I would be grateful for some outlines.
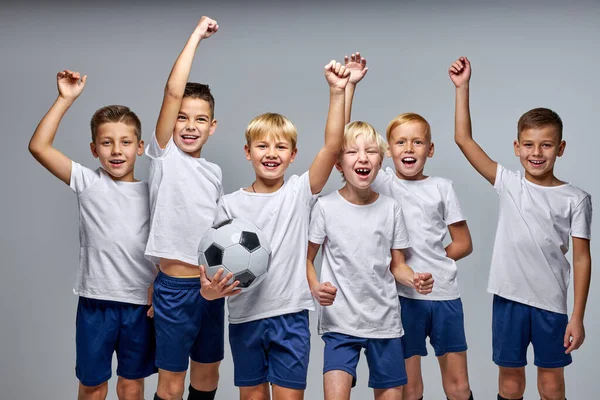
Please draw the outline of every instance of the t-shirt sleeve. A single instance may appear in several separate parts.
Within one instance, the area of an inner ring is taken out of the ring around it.
[[[215,217],[215,219],[213,223],[213,225],[215,225],[221,222],[232,218],[226,204],[225,196],[221,196],[218,201],[217,206]]]
[[[571,236],[590,240],[591,238],[592,207],[591,197],[588,194],[576,207],[573,212],[571,216]]]
[[[498,193],[501,193],[512,180],[516,179],[520,179],[519,174],[507,169],[499,163],[497,163],[496,179],[494,185],[494,187]]]
[[[79,195],[84,192],[87,188],[93,184],[101,178],[101,174],[100,169],[94,171],[79,164],[73,161],[72,160],[72,165],[70,181],[70,186],[73,191]]]
[[[309,174],[309,171],[307,171],[300,176],[293,176],[294,181],[292,183],[294,186],[295,193],[307,207],[312,207],[316,200],[318,195],[313,195],[311,190]]]
[[[446,223],[446,225],[451,225],[458,222],[465,220],[457,195],[454,189],[453,183],[450,180],[446,188],[446,192],[444,202],[444,220]]]
[[[309,231],[309,241],[318,244],[323,244],[326,236],[325,221],[323,209],[320,201],[316,201],[316,202],[312,208],[310,220]]]
[[[394,231],[392,243],[392,249],[405,249],[410,247],[410,243],[407,229],[405,223],[402,209],[400,205],[396,202],[394,205]]]
[[[165,149],[160,148],[156,138],[156,132],[153,132],[152,137],[149,144],[146,148],[145,152],[147,156],[153,159],[162,159],[167,156],[173,147],[175,146],[172,137],[169,140],[165,148]]]

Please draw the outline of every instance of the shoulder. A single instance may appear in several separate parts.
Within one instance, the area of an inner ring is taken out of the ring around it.
[[[591,195],[587,192],[575,185],[568,182],[565,186],[565,190],[567,190],[572,198],[573,198],[577,206],[585,200],[589,200],[591,203]]]

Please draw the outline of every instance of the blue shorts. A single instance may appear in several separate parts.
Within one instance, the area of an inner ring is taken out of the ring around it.
[[[426,338],[428,337],[437,357],[453,352],[461,352],[467,350],[462,302],[460,298],[452,300],[419,300],[400,297],[401,311],[401,317],[404,330],[403,342],[405,359],[415,355],[424,356],[428,354],[426,347]]]
[[[564,336],[568,322],[568,315],[544,310],[494,295],[493,306],[493,324],[492,328],[493,344],[493,361],[499,366],[517,368],[527,365],[527,349],[530,342],[534,345],[534,364],[539,367],[546,368],[560,368],[571,364],[572,358],[570,354],[565,354]]]
[[[359,360],[361,348],[364,348],[369,368],[369,379],[368,386],[375,389],[386,389],[405,385],[407,381],[402,344],[402,338],[382,339],[367,339],[334,332],[328,332],[321,337],[325,343],[323,374],[335,370],[345,371],[353,377],[352,387],[356,385],[356,368]]]
[[[99,385],[109,380],[112,372],[111,362],[115,351],[117,356],[117,375],[130,380],[145,378],[156,372],[154,362],[155,344],[153,320],[147,316],[148,306],[120,302],[79,297],[76,319],[76,375],[80,382],[85,386],[91,387]]]
[[[304,310],[296,313],[287,314],[238,324],[229,324],[229,338],[234,364],[234,385],[243,387],[254,386],[267,382],[291,389],[304,390],[306,386],[310,347],[310,336],[308,311]]]
[[[212,363],[220,361],[224,358],[224,299],[209,301],[200,296],[200,278],[181,278],[171,277],[163,273],[159,272],[154,284],[153,304],[156,333],[156,366],[161,369],[173,372],[182,372],[187,370],[190,358],[197,363]]]

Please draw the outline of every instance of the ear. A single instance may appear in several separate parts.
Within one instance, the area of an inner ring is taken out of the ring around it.
[[[428,155],[428,158],[432,158],[434,154],[435,149],[434,147],[434,143],[432,142],[430,142],[430,147]]]
[[[292,151],[290,161],[290,163],[293,163],[297,154],[297,148],[294,148]]]
[[[562,156],[566,147],[566,141],[562,140],[560,144],[559,143],[558,154],[557,156],[560,157]]]
[[[516,156],[519,157],[520,157],[520,148],[518,140],[515,140],[514,143],[514,151]]]
[[[389,146],[388,144],[387,150],[385,152],[385,156],[391,158],[392,156],[392,154]]]
[[[90,148],[91,152],[94,157],[94,158],[98,158],[99,156],[97,152],[95,143],[93,142],[90,143]]]
[[[140,140],[138,144],[137,154],[138,156],[142,156],[144,152],[144,141],[142,140]]]
[[[209,136],[212,136],[214,134],[217,127],[218,120],[214,119],[211,122],[211,124],[209,130]]]
[[[340,161],[337,161],[335,164],[335,168],[340,172],[342,172],[342,166]]]
[[[247,160],[250,161],[251,159],[250,149],[248,145],[249,144],[245,144],[244,146],[244,150],[246,155]]]

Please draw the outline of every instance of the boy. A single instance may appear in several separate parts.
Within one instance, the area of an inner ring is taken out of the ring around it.
[[[159,265],[159,271],[154,287],[153,303],[156,333],[156,365],[159,370],[158,388],[154,399],[177,400],[183,397],[185,375],[191,358],[189,399],[214,399],[219,379],[218,368],[224,354],[224,300],[206,301],[201,297],[197,255],[198,245],[203,234],[212,224],[216,212],[217,202],[222,193],[222,174],[218,166],[200,157],[203,145],[216,129],[217,122],[214,118],[214,99],[207,85],[187,82],[196,49],[202,40],[211,37],[218,29],[217,22],[207,17],[202,17],[176,61],[166,84],[164,97],[154,136],[145,153],[151,158],[150,179],[151,228],[145,253],[147,258]]]
[[[403,209],[406,225],[412,246],[406,250],[406,262],[416,271],[430,271],[437,282],[431,294],[427,297],[398,284],[398,294],[400,298],[402,319],[405,333],[402,339],[408,382],[404,389],[404,398],[410,400],[422,399],[424,387],[421,371],[421,358],[427,355],[426,340],[428,336],[440,366],[444,391],[448,399],[455,400],[473,399],[469,384],[463,311],[457,279],[456,261],[470,254],[473,249],[470,234],[451,181],[443,178],[424,175],[425,162],[434,154],[430,125],[422,116],[412,113],[399,114],[388,124],[386,135],[389,147],[388,154],[393,159],[394,169],[388,168],[377,176],[373,184],[373,190],[396,199]],[[358,55],[352,55],[347,65],[353,74],[360,75],[364,67]],[[452,242],[445,248],[443,243],[449,231]],[[345,114],[350,118],[350,108]],[[347,97],[352,96],[353,92],[347,92]]]
[[[314,160],[309,170],[300,176],[293,175],[284,183],[284,173],[297,154],[295,126],[281,114],[267,113],[254,118],[247,127],[245,153],[255,172],[255,181],[248,187],[224,196],[220,201],[217,222],[228,218],[240,218],[254,223],[266,234],[272,249],[270,268],[266,277],[254,288],[229,298],[229,336],[234,364],[234,384],[240,387],[240,399],[270,398],[268,382],[272,383],[274,399],[302,399],[306,383],[310,346],[308,311],[315,309],[306,278],[306,260],[310,209],[314,194],[319,193],[326,183],[342,146],[344,119],[344,88],[347,84],[349,72],[339,63],[332,61],[325,68],[325,75],[330,87],[330,102],[325,134],[325,144]],[[219,271],[210,283],[201,267],[202,293],[207,299],[233,293],[224,284],[229,278],[220,279]]]
[[[488,287],[488,292],[494,294],[493,309],[493,360],[499,367],[499,399],[522,399],[525,388],[525,371],[527,347],[531,341],[534,347],[535,363],[538,368],[538,389],[542,399],[565,399],[564,367],[572,362],[570,353],[582,344],[585,336],[583,322],[591,274],[590,239],[592,209],[590,195],[571,184],[559,180],[554,174],[554,162],[563,154],[566,144],[562,139],[562,121],[556,113],[548,109],[539,108],[528,111],[519,118],[517,140],[514,141],[514,150],[525,170],[525,174],[510,171],[489,158],[472,137],[469,104],[470,61],[462,56],[449,67],[449,75],[456,87],[455,141],[467,159],[482,176],[493,185],[499,195],[499,216]],[[573,243],[574,295],[575,301],[570,323],[567,314],[567,291],[570,273],[570,264],[565,256],[569,247],[569,233]]]
[[[152,320],[148,318],[148,292],[155,275],[153,265],[144,258],[144,244],[148,236],[149,216],[147,184],[134,179],[135,158],[143,154],[144,144],[141,138],[141,125],[137,116],[127,107],[115,105],[104,107],[96,111],[91,121],[92,140],[90,148],[94,157],[99,159],[101,167],[93,171],[73,161],[52,146],[60,123],[66,112],[83,91],[88,77],[69,70],[57,73],[58,97],[35,131],[29,144],[29,150],[39,163],[59,179],[69,185],[77,195],[79,212],[80,262],[74,293],[79,296],[76,323],[76,375],[79,380],[79,399],[103,399],[107,397],[108,383],[112,371],[111,364],[113,352],[117,353],[117,392],[119,399],[143,399],[144,378],[154,373],[154,332]]]
[[[386,147],[384,141],[370,124],[357,121],[346,125],[342,152],[336,165],[346,183],[340,190],[319,198],[312,211],[309,234],[307,274],[311,292],[321,305],[318,329],[325,343],[324,356],[324,387],[326,400],[350,399],[350,392],[356,381],[356,370],[361,348],[365,348],[370,373],[369,386],[374,389],[375,399],[402,399],[402,386],[408,381],[402,364],[399,369],[397,359],[404,359],[401,337],[403,333],[396,281],[423,294],[430,293],[433,282],[431,274],[417,274],[406,264],[403,251],[410,246],[401,208],[396,201],[373,191],[371,185],[380,169]],[[323,244],[323,260],[320,283],[314,265],[314,260],[321,244]]]

